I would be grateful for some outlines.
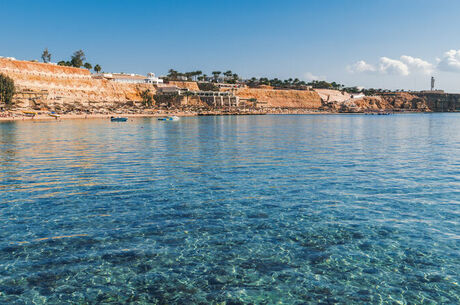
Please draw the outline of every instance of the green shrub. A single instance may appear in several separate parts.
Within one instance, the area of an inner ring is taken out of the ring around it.
[[[0,102],[5,104],[7,105],[11,105],[13,101],[13,97],[15,93],[15,87],[13,79],[3,74],[0,74]]]

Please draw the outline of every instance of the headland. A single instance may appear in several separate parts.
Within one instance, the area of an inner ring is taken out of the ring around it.
[[[215,115],[285,113],[368,113],[395,112],[437,112],[460,111],[460,94],[450,94],[438,91],[408,92],[372,92],[374,94],[350,93],[343,90],[323,89],[306,86],[293,89],[241,82],[232,83],[188,80],[163,80],[150,73],[147,77],[134,74],[92,73],[87,69],[63,66],[50,63],[43,63],[5,58],[0,58],[0,73],[14,80],[16,90],[12,105],[0,105],[0,120],[45,119],[54,119],[49,113],[57,114],[62,118],[99,118],[114,115],[121,115],[130,117],[174,115],[184,116],[203,115]]]

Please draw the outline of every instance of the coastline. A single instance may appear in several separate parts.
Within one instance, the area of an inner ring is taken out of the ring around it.
[[[357,115],[361,114],[370,115],[382,113],[386,114],[419,113],[431,113],[431,111],[419,111],[415,110],[395,111],[378,111],[356,112],[340,112],[323,110],[291,108],[292,109],[267,108],[263,109],[257,109],[245,110],[239,109],[227,110],[204,110],[200,111],[184,110],[175,111],[170,110],[147,109],[133,114],[134,111],[139,111],[139,109],[128,110],[130,112],[113,112],[88,114],[82,113],[76,113],[60,114],[59,118],[51,117],[48,112],[35,111],[38,113],[33,117],[25,115],[22,111],[27,109],[0,112],[0,122],[5,121],[56,121],[74,119],[110,119],[110,117],[140,118],[173,116],[184,117],[207,116],[252,115],[338,115]]]
[[[0,116],[0,121],[56,121],[74,119],[110,119],[110,117],[125,117],[129,118],[156,117],[176,116],[181,117],[208,116],[246,115],[256,115],[279,114],[336,114],[336,113],[325,111],[317,111],[301,109],[283,110],[275,110],[272,109],[265,111],[202,111],[198,112],[194,111],[164,111],[137,113],[118,113],[90,114],[60,114],[59,118],[53,117],[46,113],[39,113],[33,117],[27,116],[21,113],[11,113],[7,116]]]

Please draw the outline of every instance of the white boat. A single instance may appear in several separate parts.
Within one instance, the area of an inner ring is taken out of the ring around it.
[[[178,121],[180,118],[176,116],[167,116],[169,117],[158,118],[158,120],[163,121]]]
[[[48,115],[57,119],[60,118],[60,115],[53,112],[49,112],[51,113],[48,113]]]

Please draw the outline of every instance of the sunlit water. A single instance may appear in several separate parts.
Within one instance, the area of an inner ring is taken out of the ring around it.
[[[177,122],[164,122],[153,119],[136,119],[121,124],[106,120],[83,120],[0,123],[0,304],[275,304],[460,304],[460,114],[415,114],[387,116],[344,115],[284,116],[247,116],[184,118]]]

